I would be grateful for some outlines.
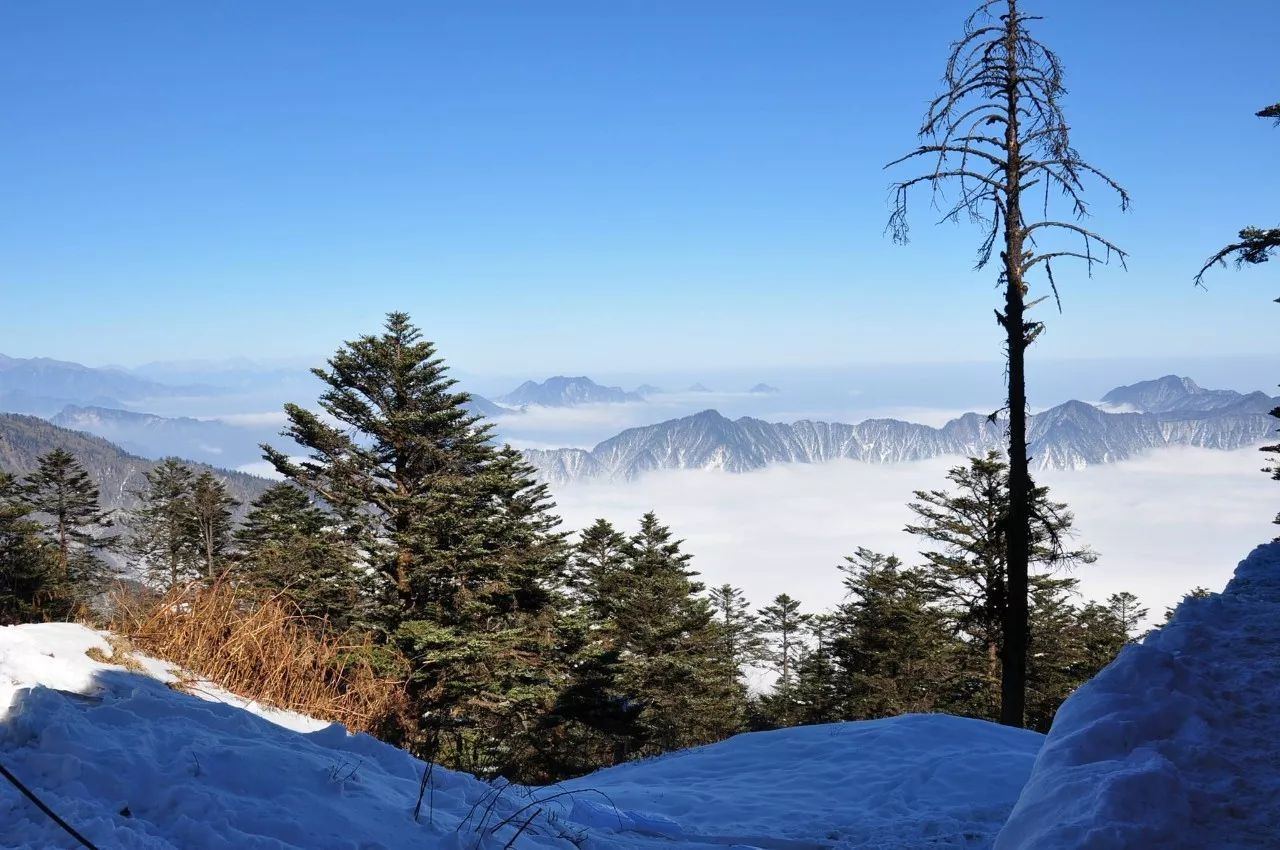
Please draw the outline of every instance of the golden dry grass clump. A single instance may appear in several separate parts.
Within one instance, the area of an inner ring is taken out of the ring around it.
[[[192,584],[175,589],[160,597],[116,596],[111,630],[128,638],[137,649],[174,663],[246,699],[344,724],[349,730],[383,734],[396,725],[405,707],[403,684],[379,675],[373,666],[373,648],[368,638],[333,633],[324,624],[302,617],[285,597],[252,598],[225,580],[210,585]]]

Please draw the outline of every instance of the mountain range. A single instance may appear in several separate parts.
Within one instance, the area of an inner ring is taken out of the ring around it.
[[[38,466],[38,458],[56,447],[74,454],[99,486],[102,507],[109,509],[130,508],[138,502],[132,492],[144,485],[144,474],[155,465],[155,461],[133,455],[103,438],[59,427],[37,417],[14,414],[0,414],[0,470],[20,475],[33,471]],[[189,463],[195,471],[210,470],[225,482],[231,495],[241,503],[240,513],[273,482],[245,473],[225,470],[199,463]]]
[[[654,469],[716,469],[743,473],[777,463],[821,463],[842,458],[877,464],[913,461],[943,455],[973,456],[1005,445],[1005,421],[975,413],[966,413],[939,428],[892,419],[873,419],[851,424],[803,420],[791,423],[772,423],[750,417],[731,420],[711,409],[697,414],[624,431],[590,449],[529,449],[523,454],[543,479],[555,484],[632,480]],[[1113,390],[1105,396],[1107,407],[1125,407],[1119,412],[1080,401],[1069,401],[1030,417],[1029,449],[1035,468],[1077,468],[1125,460],[1150,449],[1178,445],[1230,450],[1257,444],[1274,432],[1277,423],[1268,414],[1280,401],[1261,392],[1244,394],[1228,390],[1204,390],[1188,379],[1170,376]]]
[[[0,405],[6,410],[43,414],[50,414],[71,403],[121,407],[147,399],[166,398],[191,394],[212,395],[217,393],[216,388],[200,386],[174,386],[153,381],[116,368],[93,368],[76,363],[48,358],[15,358],[0,354]]]
[[[570,377],[554,376],[542,382],[526,381],[514,390],[498,398],[499,402],[516,406],[533,405],[549,407],[564,407],[582,404],[607,403],[644,402],[644,396],[638,393],[625,391],[619,387],[599,385],[585,376]]]

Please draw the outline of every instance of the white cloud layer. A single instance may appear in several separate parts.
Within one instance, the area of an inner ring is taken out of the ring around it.
[[[836,565],[859,545],[898,554],[911,564],[915,559],[916,541],[901,530],[912,516],[905,506],[915,489],[943,488],[946,469],[963,460],[952,457],[900,465],[873,465],[847,461],[818,465],[781,465],[742,475],[703,470],[659,472],[627,484],[590,484],[559,488],[555,494],[567,527],[577,529],[602,516],[630,532],[643,512],[651,509],[681,537],[708,585],[729,582],[742,587],[757,608],[784,591],[802,600],[809,611],[835,605],[842,593]],[[1280,488],[1259,471],[1263,458],[1253,449],[1230,452],[1182,448],[1163,450],[1135,460],[1078,471],[1042,472],[1038,478],[1075,512],[1078,541],[1089,544],[1102,555],[1098,563],[1076,570],[1084,596],[1100,599],[1121,589],[1137,593],[1156,619],[1194,585],[1219,590],[1248,550],[1280,532],[1270,521],[1280,507]]]

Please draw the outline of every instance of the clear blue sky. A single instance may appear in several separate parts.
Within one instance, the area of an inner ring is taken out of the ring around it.
[[[605,2],[45,2],[0,7],[0,352],[122,364],[177,358],[311,356],[376,326],[385,310],[408,309],[460,369],[510,373],[995,358],[993,273],[970,274],[975,235],[968,227],[934,227],[922,202],[910,247],[896,247],[883,235],[889,179],[880,166],[907,149],[970,3],[945,0],[875,4],[849,0]],[[1280,7],[1272,0],[1209,4],[1188,0],[1039,2],[1039,34],[1065,58],[1076,147],[1132,190],[1134,211],[1121,218],[1098,192],[1096,225],[1133,252],[1129,272],[1060,273],[1066,307],[1038,349],[1042,358],[1279,353],[1280,266],[1214,274],[1207,294],[1189,283],[1200,261],[1245,223],[1280,224],[1280,133],[1251,112],[1280,98]]]

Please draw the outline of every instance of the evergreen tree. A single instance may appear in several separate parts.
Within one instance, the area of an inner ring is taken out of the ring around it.
[[[618,688],[624,699],[639,705],[630,757],[645,756],[716,741],[742,728],[744,691],[736,682],[722,651],[722,639],[707,600],[699,595],[704,588],[688,567],[691,556],[681,551],[681,545],[651,512],[642,517],[640,530],[628,540],[626,574],[617,586],[608,627],[619,654]]]
[[[837,699],[843,719],[866,719],[904,713],[935,710],[942,700],[950,675],[950,658],[954,651],[943,613],[931,605],[933,598],[927,574],[922,570],[904,568],[900,559],[860,548],[841,565],[847,599],[837,608],[832,651],[837,672]]]
[[[127,551],[139,559],[152,582],[170,590],[182,582],[198,575],[201,553],[199,529],[192,502],[193,472],[177,458],[165,458],[145,474],[146,485],[134,494],[139,500],[139,505],[131,514],[128,521]]]
[[[969,648],[962,669],[969,682],[960,688],[971,700],[963,712],[992,717],[992,706],[1003,705],[1003,669],[1010,599],[1006,533],[1012,524],[1008,466],[995,451],[982,458],[970,458],[968,465],[951,468],[947,476],[956,491],[918,491],[909,507],[918,519],[905,530],[938,547],[921,552],[931,587],[940,605],[952,618],[956,632],[965,637]],[[1028,577],[1033,593],[1051,589],[1057,580],[1047,575],[1048,571],[1096,561],[1097,555],[1086,547],[1072,548],[1068,543],[1074,518],[1064,504],[1051,501],[1046,487],[1034,487],[1031,493],[1031,518],[1028,561],[1038,570]]]
[[[196,477],[191,486],[191,509],[199,539],[200,552],[206,577],[212,580],[220,574],[222,562],[232,536],[232,512],[240,504],[228,494],[225,483],[206,470]]]
[[[342,631],[361,622],[367,611],[359,559],[354,548],[345,538],[335,518],[316,506],[308,495],[291,484],[276,484],[269,488],[254,502],[234,536],[239,552],[236,566],[237,574],[254,586],[270,593],[284,593],[295,603],[302,614]]]
[[[31,519],[32,506],[25,500],[20,483],[10,473],[0,472],[0,626],[65,616],[56,594],[57,582],[56,558],[42,538],[40,525]]]
[[[746,666],[760,659],[763,648],[759,622],[751,612],[749,604],[742,590],[726,583],[709,591],[709,598],[719,629],[723,654],[729,665],[733,683],[739,681]]]
[[[1106,608],[1120,627],[1122,637],[1126,641],[1132,640],[1137,634],[1142,621],[1147,617],[1149,610],[1145,607],[1141,606],[1137,596],[1127,591],[1122,591],[1108,596]]]
[[[945,184],[958,189],[942,212],[944,220],[968,219],[982,228],[976,267],[983,268],[998,255],[1004,304],[995,316],[1003,329],[1007,366],[1009,449],[1009,504],[1004,559],[1007,566],[1001,720],[1014,726],[1023,724],[1027,656],[1030,566],[1033,562],[1034,492],[1027,447],[1026,351],[1044,329],[1044,322],[1027,320],[1027,311],[1045,298],[1058,296],[1052,265],[1070,258],[1084,261],[1087,271],[1115,256],[1126,256],[1116,245],[1078,223],[1089,211],[1083,195],[1086,178],[1095,178],[1118,194],[1121,209],[1127,209],[1129,197],[1119,185],[1082,159],[1071,144],[1069,126],[1063,111],[1063,69],[1059,58],[1031,33],[1030,24],[1036,17],[1022,13],[1020,0],[981,0],[952,49],[946,68],[943,93],[931,102],[919,133],[922,145],[893,164],[923,159],[928,163],[923,173],[898,183],[890,227],[896,240],[905,243],[908,233],[907,199],[916,185],[929,185],[938,201]],[[1031,277],[1043,270],[1047,293],[1028,304]],[[1064,216],[1049,212],[1055,197],[1066,207]],[[1053,244],[1058,236],[1070,241]]]
[[[326,387],[318,402],[324,417],[295,405],[286,406],[289,423],[284,433],[310,452],[301,463],[266,445],[265,456],[284,477],[329,505],[355,539],[378,583],[378,606],[371,619],[388,642],[408,661],[408,691],[429,737],[444,735],[447,747],[438,755],[449,764],[477,771],[521,775],[535,718],[549,708],[563,675],[548,666],[553,659],[566,551],[545,486],[533,482],[531,469],[514,451],[493,446],[489,428],[467,410],[468,394],[457,392],[434,348],[403,313],[391,313],[381,334],[361,337],[340,347],[324,369],[312,370]]]
[[[100,509],[98,488],[88,473],[74,456],[62,449],[54,449],[38,459],[38,468],[24,479],[23,496],[42,521],[45,536],[54,548],[55,580],[59,587],[59,596],[84,604],[103,589],[111,572],[96,553],[110,545],[111,540],[103,535],[112,524],[106,513]]]
[[[796,723],[802,725],[834,722],[843,719],[840,703],[837,668],[834,660],[833,643],[840,636],[838,616],[833,614],[817,614],[810,618],[808,632],[812,647],[804,652],[797,665],[795,685],[793,689],[794,706]]]
[[[1190,591],[1184,594],[1182,601],[1190,599],[1206,598],[1214,594],[1208,589],[1202,586],[1196,586]],[[1161,625],[1167,624],[1172,618],[1176,612],[1176,606],[1165,608],[1164,620]]]
[[[784,593],[777,596],[770,605],[759,611],[759,627],[764,639],[763,658],[777,675],[773,691],[766,700],[766,707],[777,719],[780,725],[789,726],[793,724],[795,699],[794,695],[796,663],[804,650],[803,637],[812,616],[801,612],[799,601]]]
[[[602,620],[608,617],[612,609],[610,598],[612,588],[627,565],[627,538],[605,519],[597,519],[594,524],[582,532],[571,556],[566,585],[571,598],[580,605],[589,609],[593,618]]]

